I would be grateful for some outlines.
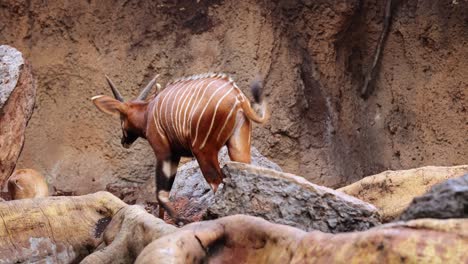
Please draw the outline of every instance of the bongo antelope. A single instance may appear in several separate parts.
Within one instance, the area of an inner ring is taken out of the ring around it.
[[[250,163],[251,131],[251,121],[258,123],[265,123],[268,118],[266,104],[262,99],[260,81],[253,82],[251,88],[254,99],[254,106],[259,106],[261,115],[257,114],[251,106],[249,101],[232,79],[224,74],[216,74],[211,73],[182,78],[169,83],[164,90],[158,92],[150,100],[145,100],[156,82],[156,75],[135,100],[124,102],[123,98],[111,80],[106,76],[107,81],[116,99],[102,95],[94,96],[92,100],[96,107],[105,113],[120,116],[123,135],[121,141],[123,147],[127,148],[139,137],[146,138],[156,155],[156,196],[160,205],[159,217],[163,218],[165,209],[174,220],[184,222],[178,216],[170,204],[169,199],[169,193],[173,184],[180,158],[194,156],[197,160],[204,177],[215,193],[224,176],[218,163],[218,153],[222,146],[226,145],[231,160],[239,162]]]

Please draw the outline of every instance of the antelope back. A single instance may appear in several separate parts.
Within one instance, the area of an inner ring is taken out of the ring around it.
[[[238,112],[242,102],[248,102],[245,96],[240,90],[231,78],[224,74],[205,74],[182,78],[168,84],[166,88],[155,98],[155,102],[153,110],[153,117],[157,131],[166,135],[171,142],[175,142],[186,148],[191,149],[195,148],[202,149],[206,147],[207,143],[219,145],[223,145],[226,141],[234,129]]]

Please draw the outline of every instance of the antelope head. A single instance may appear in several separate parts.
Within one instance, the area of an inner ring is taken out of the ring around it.
[[[159,75],[156,75],[141,92],[136,99],[125,102],[123,97],[113,82],[106,75],[106,79],[112,91],[114,98],[104,95],[93,96],[91,99],[97,108],[103,112],[110,115],[118,116],[120,117],[122,133],[121,143],[124,148],[128,148],[140,137],[146,138],[146,118],[147,116],[146,111],[149,103],[146,100],[153,87],[156,83],[159,92],[161,86],[155,82]]]

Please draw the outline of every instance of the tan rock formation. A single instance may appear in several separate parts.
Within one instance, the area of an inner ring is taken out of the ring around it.
[[[236,214],[242,214],[261,217],[274,223],[293,226],[307,231],[318,230],[333,233],[365,230],[380,224],[378,211],[373,205],[338,191],[311,183],[302,177],[296,175],[236,162],[228,162],[222,169],[225,176],[224,183],[215,195],[207,210],[205,219],[213,219]]]
[[[76,263],[83,259],[83,263],[135,263],[139,264],[158,263],[328,263],[398,263],[402,262],[415,263],[465,263],[468,259],[468,219],[435,220],[425,219],[386,225],[361,232],[330,234],[314,231],[309,233],[293,227],[271,223],[260,218],[242,215],[231,216],[211,221],[194,223],[178,229],[147,213],[140,206],[127,206],[113,195],[103,192],[77,197],[53,197],[4,202],[0,203],[0,260],[9,263]]]
[[[49,194],[48,186],[45,177],[41,174],[35,170],[31,169],[22,169],[18,170],[15,170],[8,180],[8,191],[12,199],[15,200],[33,198],[47,197]]]
[[[394,171],[387,171],[371,176],[366,177],[359,181],[339,189],[338,190],[372,204],[378,208],[383,221],[389,221],[399,216],[403,211],[409,205],[413,198],[424,194],[434,185],[444,181],[448,179],[460,176],[468,172],[468,165],[448,167],[439,167],[431,166],[408,170]]]
[[[181,263],[254,263],[258,264],[265,263],[367,263],[465,263],[468,259],[468,220],[464,219],[450,220],[434,220],[426,219],[382,226],[361,232],[334,234],[329,234],[316,231],[308,233],[291,227],[269,223],[263,219],[247,216],[237,215],[206,222],[194,223],[187,226],[170,235],[162,237],[148,245],[137,258],[135,264],[170,263],[176,264]]]
[[[52,197],[1,202],[0,207],[0,263],[34,263],[42,261],[56,263],[76,263],[87,255],[103,242],[103,232],[115,213],[127,205],[108,192],[99,192],[94,194],[76,197]]]
[[[178,229],[174,226],[167,224],[162,220],[146,212],[141,206],[127,206],[121,209],[114,217],[104,233],[104,248],[95,252],[84,259],[81,264],[91,264],[98,263],[102,264],[125,263],[133,263],[142,250],[153,241],[165,235],[175,232]]]

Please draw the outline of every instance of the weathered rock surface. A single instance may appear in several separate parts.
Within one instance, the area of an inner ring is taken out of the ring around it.
[[[358,230],[365,230],[379,224],[377,209],[372,205],[340,192],[324,187],[313,184],[301,177],[295,175],[235,162],[227,163],[223,168],[226,178],[222,186],[214,197],[214,201],[207,211],[206,218],[210,219],[237,214],[244,214],[261,217],[271,222],[293,226],[305,230],[317,230],[334,233]]]
[[[181,166],[178,170],[174,184],[170,194],[170,199],[173,201],[179,212],[184,217],[193,220],[200,220],[202,216],[213,201],[213,192],[203,176],[200,169],[197,161],[193,160]],[[251,164],[260,167],[268,168],[278,171],[282,171],[279,166],[262,155],[259,152],[254,146],[251,149],[252,160]],[[223,147],[218,155],[221,167],[231,160],[230,159],[227,152],[227,148]]]
[[[408,220],[422,218],[437,218],[441,219],[456,218],[468,218],[468,173],[463,176],[456,178],[450,179],[434,186],[425,194],[414,199],[402,214],[399,219],[404,220]]]
[[[77,263],[104,241],[102,234],[113,216],[126,204],[109,193],[105,192],[100,192],[77,197],[51,197],[0,202],[0,259],[0,263]]]
[[[24,143],[24,135],[26,126],[32,114],[35,100],[36,89],[30,67],[27,61],[25,61],[20,52],[14,48],[6,45],[1,45],[0,48],[0,189],[13,171]]]
[[[210,187],[206,182],[201,172],[197,161],[194,159],[179,166],[172,190],[171,189],[170,198],[174,206],[181,216],[191,221],[199,221],[206,210],[213,200],[213,193]],[[155,180],[153,171],[149,180],[144,183],[127,182],[123,183],[119,181],[114,184],[109,184],[106,189],[120,198],[125,202],[131,204],[139,204],[143,205],[149,210],[154,209],[157,205],[155,193]],[[254,146],[251,148],[252,164],[257,166],[274,169],[274,170],[281,171],[279,166],[262,155],[259,152]],[[218,157],[220,162],[220,167],[224,166],[230,159],[227,152],[227,148],[223,147],[219,153]],[[167,216],[166,220],[171,221]]]
[[[369,176],[355,183],[339,189],[338,190],[375,205],[378,209],[383,221],[390,221],[398,217],[411,202],[413,198],[424,194],[434,185],[442,182],[448,179],[458,177],[468,172],[468,165],[448,167],[439,167],[431,166],[408,170],[394,171],[387,171],[371,176]]]
[[[45,177],[37,171],[32,169],[20,169],[14,171],[12,175],[9,178],[7,182],[8,191],[12,199],[14,200],[45,197],[49,196],[49,192],[47,183]]]
[[[125,263],[134,263],[135,259],[145,247],[153,241],[158,239],[163,236],[174,232],[178,229],[171,225],[166,224],[163,220],[159,219],[148,213],[140,206],[132,205],[134,206],[126,206],[117,212],[105,230],[104,235],[104,247],[86,257],[81,263],[84,264],[93,264],[98,263],[102,264]]]
[[[5,45],[1,45],[0,48],[0,105],[1,110],[16,87],[18,80],[19,80],[21,71],[24,64],[24,60],[22,56],[21,52],[9,46]]]
[[[165,223],[161,220],[147,213],[140,206],[128,206],[114,196],[104,192],[77,197],[52,197],[4,202],[0,203],[0,263],[77,263],[83,259],[82,263],[267,263],[391,263],[395,262],[422,263],[465,263],[468,259],[468,219],[452,219],[446,220],[426,219],[390,224],[365,231],[342,234],[328,234],[317,231],[308,233],[293,227],[271,223],[257,217],[241,215],[230,216],[215,220],[190,224],[180,229]]]
[[[236,215],[215,220],[190,224],[169,235],[162,237],[148,245],[137,258],[135,264],[171,263],[175,264],[208,263],[259,263],[277,264],[290,263],[465,263],[468,259],[468,220],[442,220],[426,219],[382,226],[362,232],[358,232],[339,234],[329,234],[316,231],[308,233],[292,227],[270,223],[260,218],[240,215]]]

